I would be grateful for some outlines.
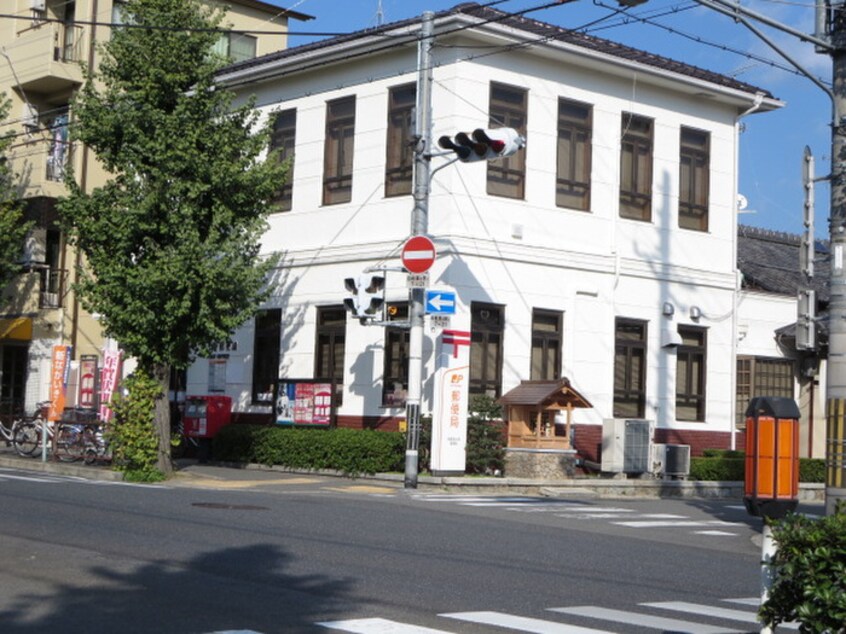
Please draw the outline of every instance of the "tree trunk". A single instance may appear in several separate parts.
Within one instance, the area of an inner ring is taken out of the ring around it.
[[[173,467],[171,456],[171,432],[170,407],[168,396],[170,377],[170,367],[165,364],[158,364],[153,369],[154,376],[161,386],[161,390],[155,404],[155,425],[158,438],[158,457],[157,466],[159,470],[167,476],[172,475]]]

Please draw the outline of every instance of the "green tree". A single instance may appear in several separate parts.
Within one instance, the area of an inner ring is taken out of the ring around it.
[[[127,27],[115,29],[109,42],[102,47],[103,58],[96,76],[89,77],[74,103],[74,138],[90,146],[111,176],[103,186],[86,193],[69,177],[70,196],[59,204],[63,222],[73,244],[85,255],[86,266],[76,287],[87,310],[101,314],[104,328],[163,388],[154,405],[159,449],[158,468],[170,472],[170,417],[166,394],[170,368],[186,368],[196,355],[205,355],[254,313],[269,291],[267,280],[276,260],[260,257],[260,239],[266,227],[271,198],[284,179],[286,167],[277,160],[258,160],[270,140],[267,126],[259,130],[253,101],[235,107],[233,92],[215,83],[215,73],[226,62],[211,53],[223,15],[192,0],[131,0],[123,6]]]
[[[8,152],[14,140],[14,133],[10,132],[0,136],[0,291],[21,271],[20,259],[24,249],[26,236],[32,224],[23,222],[23,214],[15,176],[8,161]],[[10,101],[0,92],[0,122],[5,120],[10,107]]]

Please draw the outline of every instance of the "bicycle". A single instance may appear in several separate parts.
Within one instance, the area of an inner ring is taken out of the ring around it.
[[[0,419],[0,435],[5,441],[7,446],[13,446],[15,450],[19,455],[24,456],[30,455],[34,448],[31,444],[32,440],[31,431],[28,427],[29,423],[23,419],[15,419],[9,427]]]

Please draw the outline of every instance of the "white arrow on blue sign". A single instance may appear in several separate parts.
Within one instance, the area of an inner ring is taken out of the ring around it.
[[[450,292],[433,290],[427,290],[425,308],[427,314],[440,315],[454,315],[456,311],[456,297],[454,292]]]

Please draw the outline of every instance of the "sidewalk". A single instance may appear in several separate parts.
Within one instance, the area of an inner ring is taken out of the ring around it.
[[[741,502],[743,495],[743,483],[644,479],[615,479],[592,477],[563,480],[536,480],[501,477],[436,477],[421,475],[418,479],[418,489],[475,494],[513,494],[551,497],[654,498],[714,499],[735,499]],[[334,471],[305,471],[251,464],[199,463],[194,460],[180,460],[171,482],[178,485],[179,481],[212,477],[219,480],[242,480],[255,476],[256,472],[321,476],[383,484],[397,488],[403,488],[404,476],[398,473],[363,475],[353,478]],[[81,462],[71,463],[54,461],[48,456],[47,462],[42,462],[40,455],[33,458],[17,456],[12,449],[0,447],[0,467],[13,468],[108,481],[123,481],[123,474],[103,465],[85,465]],[[804,484],[800,485],[800,502],[821,504],[824,500],[825,488],[823,484]]]

